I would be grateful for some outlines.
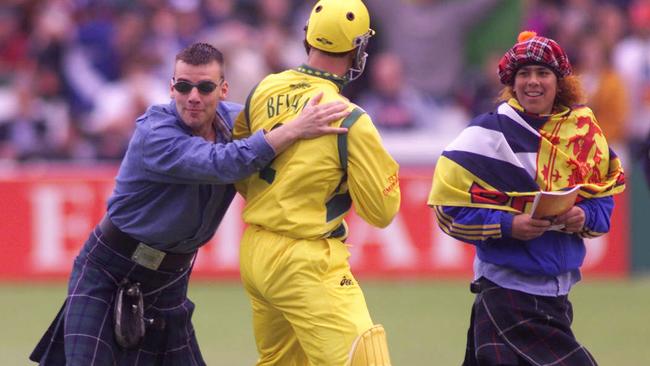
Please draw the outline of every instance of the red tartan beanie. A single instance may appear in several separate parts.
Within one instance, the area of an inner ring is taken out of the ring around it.
[[[559,79],[571,74],[572,69],[567,55],[557,42],[551,39],[545,37],[537,36],[536,32],[528,31],[524,31],[519,34],[517,42],[512,48],[507,51],[501,59],[498,66],[498,75],[502,84],[507,85],[512,85],[516,71],[522,66],[530,64],[540,64],[548,67],[555,72]]]

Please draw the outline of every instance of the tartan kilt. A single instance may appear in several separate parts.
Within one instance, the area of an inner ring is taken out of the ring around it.
[[[117,253],[101,242],[101,232],[97,227],[91,234],[74,263],[68,287],[68,295],[58,314],[30,356],[31,360],[47,366],[97,366],[101,365],[138,366],[148,365],[165,366],[201,366],[206,365],[200,352],[191,320],[195,305],[186,297],[190,271],[172,272],[154,271],[141,266]],[[114,339],[114,301],[118,285],[124,277],[133,282],[140,282],[144,298],[144,317],[163,321],[165,326],[147,326],[144,339],[137,348],[126,350],[120,347]],[[167,285],[162,291],[155,291]]]
[[[467,347],[463,366],[506,365],[535,365],[594,366],[598,364],[586,348],[579,344],[570,328],[573,318],[572,306],[567,296],[554,297],[533,295],[500,287],[485,278],[480,278],[481,291],[477,295],[472,308],[471,319],[467,337]]]

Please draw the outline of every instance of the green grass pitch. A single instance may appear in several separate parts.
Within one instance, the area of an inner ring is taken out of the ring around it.
[[[374,320],[386,327],[393,364],[397,366],[460,365],[464,354],[465,338],[473,296],[467,291],[467,281],[362,281],[362,285]],[[577,285],[571,295],[575,313],[574,330],[579,340],[589,348],[601,365],[624,366],[650,365],[650,277],[625,281],[604,281],[588,280]],[[208,365],[254,365],[256,358],[248,301],[242,287],[236,282],[216,282],[194,281],[190,288],[190,297],[197,305],[194,322],[201,348]],[[0,365],[30,365],[26,357],[58,310],[65,295],[65,286],[61,284],[0,284],[0,310],[3,326],[0,335]]]

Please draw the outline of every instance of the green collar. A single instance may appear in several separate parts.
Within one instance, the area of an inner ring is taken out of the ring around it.
[[[295,70],[306,74],[322,78],[328,80],[332,82],[337,86],[340,92],[346,85],[349,81],[346,77],[342,77],[335,74],[313,68],[305,64],[297,67]]]

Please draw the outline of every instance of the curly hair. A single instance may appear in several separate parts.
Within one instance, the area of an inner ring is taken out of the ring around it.
[[[554,101],[553,110],[558,110],[560,106],[572,107],[578,105],[584,104],[586,101],[586,96],[580,80],[576,75],[570,75],[563,78],[559,78],[557,87],[558,91]],[[511,84],[502,89],[497,98],[497,102],[504,102],[511,98],[516,98]]]

